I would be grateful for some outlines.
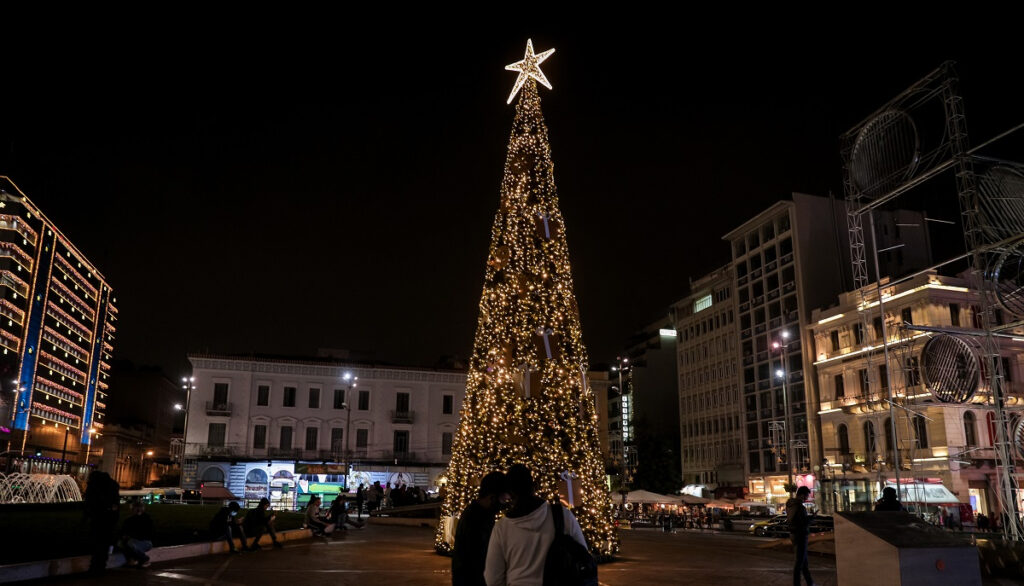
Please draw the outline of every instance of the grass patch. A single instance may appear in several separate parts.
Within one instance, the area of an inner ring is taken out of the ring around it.
[[[80,503],[55,505],[0,505],[0,565],[89,554],[89,524],[84,517],[84,506]],[[154,546],[178,545],[209,540],[208,525],[220,507],[216,505],[168,504],[161,503],[148,506],[147,510],[154,523]],[[303,513],[274,511],[278,515],[274,525],[278,531],[301,528],[304,518]],[[130,505],[121,506],[120,517],[122,521],[130,515]]]

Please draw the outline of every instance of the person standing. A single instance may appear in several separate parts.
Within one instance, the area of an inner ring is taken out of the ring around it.
[[[132,504],[132,515],[123,522],[121,544],[126,560],[126,565],[133,565],[137,563],[139,567],[144,568],[150,566],[150,558],[145,553],[152,549],[153,529],[153,523],[151,518],[145,511],[145,506],[142,502],[138,501]]]
[[[586,549],[586,541],[575,515],[566,508],[549,506],[547,502],[535,495],[532,474],[524,465],[516,464],[511,467],[506,477],[507,488],[511,498],[512,506],[505,517],[496,522],[488,547],[484,574],[487,586],[524,585],[539,585],[543,583],[547,554],[555,537],[553,510],[559,510],[562,514],[565,533]]]
[[[356,493],[356,498],[357,518],[360,518],[362,513],[363,505],[366,499],[366,494],[365,485],[361,482]]]
[[[808,550],[809,524],[810,520],[804,504],[810,493],[810,489],[804,485],[797,489],[796,496],[788,500],[786,504],[787,520],[789,526],[791,540],[795,548],[795,560],[793,572],[793,586],[800,586],[801,573],[808,586],[814,586],[814,582],[809,571]]]
[[[460,515],[455,535],[452,559],[452,586],[485,586],[484,572],[489,542],[497,514],[507,497],[505,490],[505,475],[498,471],[487,474],[481,481],[478,496]]]
[[[269,511],[270,501],[266,498],[262,498],[257,507],[246,514],[243,524],[246,533],[253,536],[251,544],[247,548],[242,547],[250,551],[255,551],[260,549],[259,542],[264,533],[268,533],[272,540],[273,547],[278,548],[283,548],[282,544],[278,541],[274,525],[276,514]]]
[[[105,571],[109,554],[115,538],[115,533],[119,516],[119,502],[120,498],[118,485],[106,472],[94,471],[90,474],[84,498],[85,504],[85,514],[89,522],[90,540],[92,552],[89,569],[89,573],[93,575],[102,575]]]

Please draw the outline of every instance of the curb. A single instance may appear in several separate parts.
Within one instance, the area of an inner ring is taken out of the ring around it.
[[[90,560],[89,554],[50,560],[43,560],[0,566],[0,583],[6,583],[88,572]],[[147,553],[153,563],[225,553],[229,550],[225,540],[215,542],[202,542],[171,546],[155,547]],[[311,538],[311,531],[307,529],[296,529],[277,532],[278,540],[282,542],[307,539]],[[125,559],[122,553],[116,552],[108,557],[107,569],[124,566]],[[260,545],[268,545],[272,543],[269,535],[264,535],[260,540]]]

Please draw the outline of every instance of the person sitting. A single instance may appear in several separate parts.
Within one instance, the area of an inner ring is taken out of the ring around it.
[[[319,496],[314,496],[307,505],[305,517],[305,525],[312,530],[313,535],[318,536],[323,536],[330,533],[329,525],[322,520],[320,510],[321,500]]]
[[[258,506],[246,515],[243,524],[245,531],[249,534],[253,536],[251,544],[246,548],[250,551],[255,551],[260,549],[259,542],[264,533],[268,533],[270,535],[274,548],[280,548],[284,546],[278,541],[274,525],[276,514],[269,511],[270,501],[266,498],[262,498],[259,502]]]
[[[136,565],[143,568],[150,566],[150,559],[145,553],[152,549],[153,529],[153,521],[145,510],[145,505],[137,500],[131,507],[132,515],[123,521],[121,544],[126,560],[126,565]]]
[[[339,494],[333,501],[327,516],[335,525],[336,530],[347,530],[346,525],[350,525],[356,528],[361,528],[365,526],[365,522],[352,520],[348,513],[348,507],[343,497]]]
[[[236,502],[231,502],[228,506],[222,507],[217,513],[211,521],[209,527],[211,535],[214,541],[225,539],[228,545],[230,553],[235,554],[239,553],[234,544],[234,540],[236,533],[241,541],[241,548],[245,548],[245,534],[241,522],[237,516],[241,506]]]

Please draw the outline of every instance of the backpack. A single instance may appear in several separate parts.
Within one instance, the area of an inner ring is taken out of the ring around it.
[[[564,520],[561,504],[553,503],[550,507],[551,515],[554,521],[555,531],[554,539],[547,553],[544,571],[544,584],[552,586],[598,586],[596,561],[587,548],[565,533]]]

